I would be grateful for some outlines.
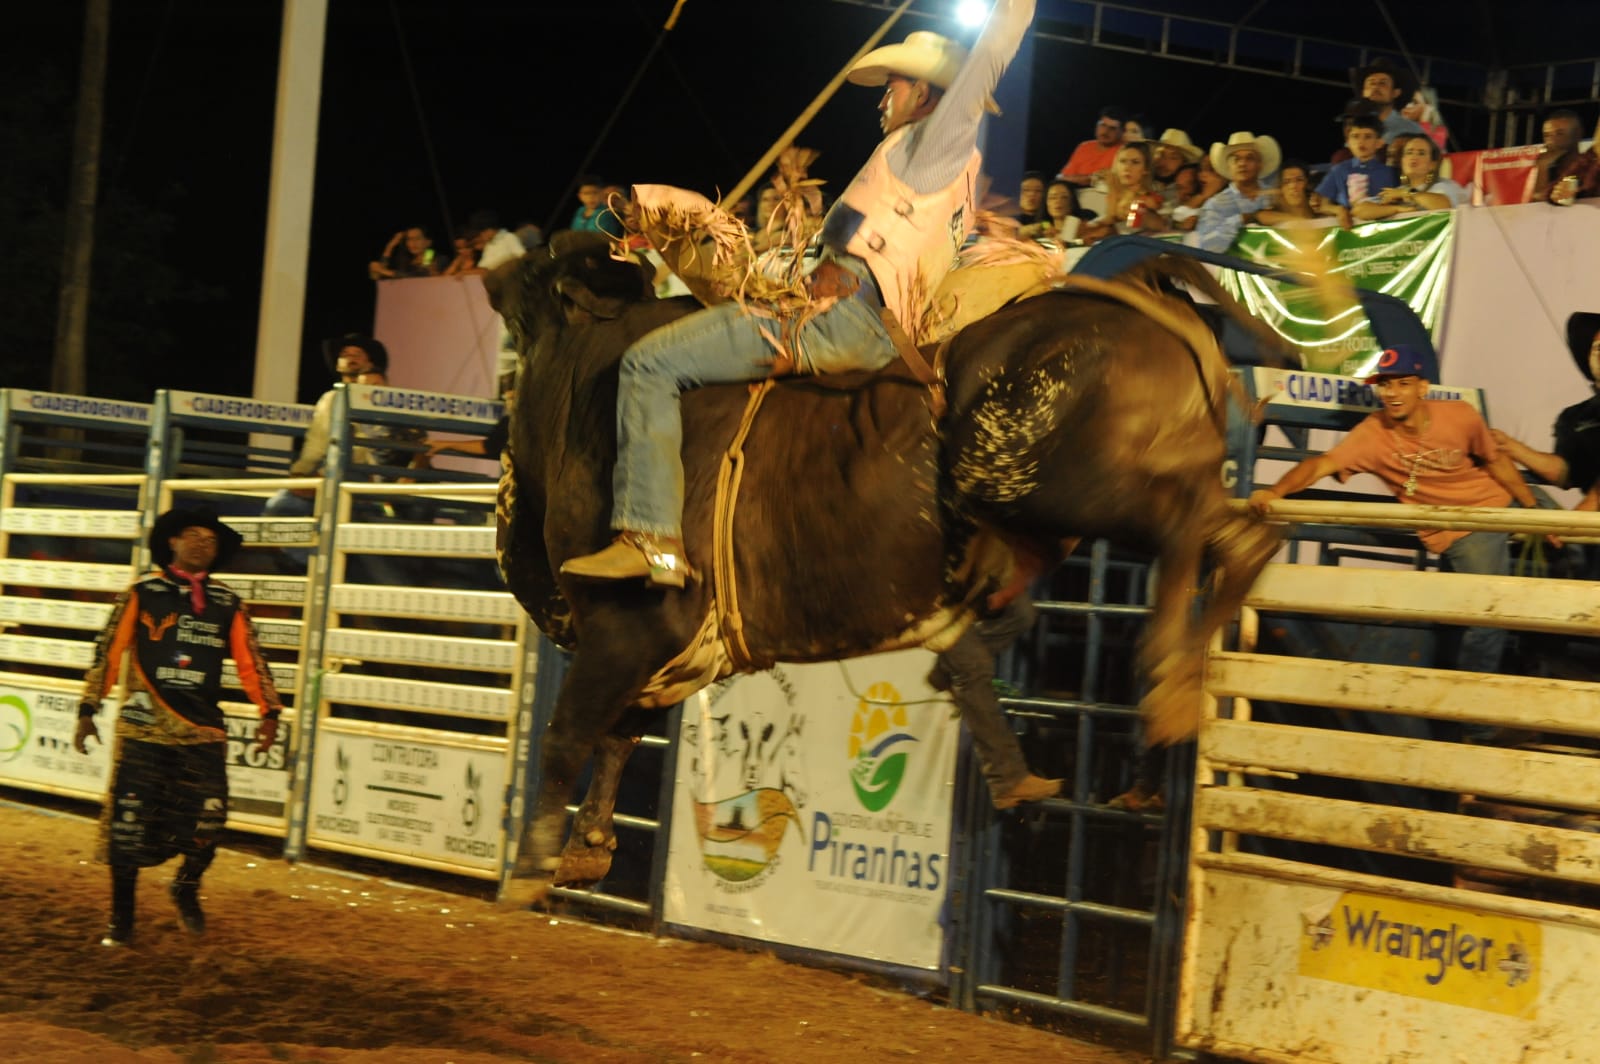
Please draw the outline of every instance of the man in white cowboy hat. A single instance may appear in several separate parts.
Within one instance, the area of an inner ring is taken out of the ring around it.
[[[1214,142],[1209,153],[1212,166],[1218,173],[1228,177],[1231,184],[1203,204],[1196,229],[1197,242],[1204,250],[1225,252],[1233,245],[1243,225],[1256,223],[1258,212],[1272,207],[1276,202],[1275,190],[1263,186],[1261,182],[1277,172],[1282,160],[1281,150],[1274,138],[1245,131],[1232,133],[1227,143]]]
[[[880,369],[896,357],[902,327],[913,341],[925,306],[975,223],[979,125],[997,82],[1014,55],[1033,16],[1035,0],[997,0],[970,55],[960,44],[927,31],[912,32],[904,42],[870,51],[847,74],[852,83],[884,88],[878,107],[884,139],[829,212],[822,231],[824,253],[808,282],[811,303],[796,314],[761,306],[754,315],[737,301],[713,306],[651,333],[629,347],[621,362],[618,403],[618,457],[613,476],[613,543],[600,551],[565,561],[560,571],[570,577],[598,580],[642,580],[654,587],[682,587],[690,572],[681,536],[683,482],[679,396],[686,389],[708,384],[758,380],[772,374],[775,364],[806,374]]]
[[[1169,127],[1159,138],[1149,142],[1151,153],[1151,171],[1153,183],[1163,196],[1162,213],[1170,216],[1181,203],[1183,184],[1178,178],[1182,170],[1199,162],[1203,155],[1202,150],[1194,144],[1187,131]]]

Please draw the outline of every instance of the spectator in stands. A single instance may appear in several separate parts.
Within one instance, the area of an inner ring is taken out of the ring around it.
[[[445,265],[432,246],[432,240],[422,226],[412,226],[395,233],[385,246],[378,260],[369,263],[369,277],[375,280],[409,277],[433,276],[439,274]]]
[[[1386,58],[1382,58],[1354,72],[1352,82],[1358,94],[1371,105],[1371,109],[1381,123],[1380,139],[1388,144],[1402,134],[1423,134],[1424,128],[1395,108],[1396,103],[1411,100],[1417,91],[1417,82],[1408,69],[1399,67]]]
[[[1333,165],[1316,190],[1322,200],[1324,213],[1332,213],[1335,206],[1349,208],[1384,188],[1399,187],[1399,174],[1380,159],[1383,147],[1381,122],[1373,115],[1357,114],[1348,120],[1346,144],[1352,154],[1351,158]]]
[[[1231,134],[1227,143],[1213,143],[1209,158],[1215,170],[1229,174],[1231,181],[1227,187],[1207,201],[1201,211],[1196,231],[1199,247],[1214,252],[1225,252],[1232,246],[1243,226],[1256,223],[1258,213],[1276,205],[1275,190],[1263,186],[1262,182],[1276,173],[1281,162],[1281,151],[1275,138],[1241,131]]]
[[[1257,214],[1257,223],[1281,228],[1323,217],[1320,197],[1312,190],[1309,166],[1300,160],[1288,160],[1280,167],[1277,203],[1272,208],[1259,210]],[[1344,207],[1335,207],[1331,212],[1341,226],[1349,227],[1349,213]]]
[[[1123,125],[1122,138],[1122,143],[1130,143],[1148,139],[1146,132],[1146,119],[1140,115],[1129,115],[1125,120]]]
[[[586,175],[580,178],[577,194],[580,204],[575,210],[569,225],[572,230],[601,232],[614,238],[620,238],[623,234],[623,229],[619,218],[607,204],[607,191],[615,187],[596,175]]]
[[[1151,169],[1151,154],[1148,142],[1122,145],[1115,155],[1114,162],[1106,177],[1106,212],[1079,231],[1085,243],[1093,243],[1115,233],[1124,233],[1163,231],[1169,228],[1169,222],[1159,213],[1163,197],[1154,187]]]
[[[149,534],[149,549],[156,568],[120,595],[98,639],[80,698],[73,748],[86,755],[88,738],[101,739],[93,718],[107,694],[127,675],[128,693],[116,722],[113,773],[97,849],[111,870],[112,916],[102,946],[125,946],[133,938],[138,871],[181,855],[183,859],[169,891],[186,931],[199,936],[206,928],[199,896],[201,878],[212,862],[227,819],[229,724],[219,703],[225,658],[235,660],[240,685],[259,713],[253,743],[263,752],[275,741],[281,703],[248,613],[238,595],[209,576],[238,550],[243,538],[209,512],[178,508],[159,515]]]
[[[454,254],[451,260],[442,271],[443,275],[452,276],[477,272],[478,253],[473,243],[473,232],[464,224],[456,233],[453,239]]]
[[[531,251],[545,246],[546,242],[542,228],[530,221],[521,224],[513,231],[522,245],[525,251]]]
[[[1204,206],[1205,202],[1222,191],[1227,185],[1228,181],[1212,164],[1209,156],[1203,152],[1197,166],[1197,187],[1194,192],[1186,194],[1181,204],[1197,211]]]
[[[1427,86],[1420,86],[1414,94],[1410,102],[1401,109],[1401,113],[1408,119],[1418,124],[1426,135],[1443,151],[1447,150],[1450,136],[1448,128],[1443,122],[1437,107],[1437,95],[1435,90]]]
[[[1090,185],[1098,174],[1110,168],[1121,145],[1124,121],[1124,114],[1119,108],[1108,106],[1101,109],[1097,120],[1094,139],[1080,142],[1057,175],[1081,187]]]
[[[1378,220],[1409,212],[1451,209],[1466,202],[1466,191],[1458,184],[1440,175],[1441,155],[1439,148],[1426,134],[1402,134],[1396,141],[1400,151],[1400,184],[1396,187],[1386,187],[1351,208],[1352,215],[1359,220]]]
[[[1083,220],[1077,216],[1074,186],[1064,179],[1058,178],[1050,183],[1044,194],[1044,219],[1021,227],[1019,231],[1019,236],[1064,246],[1077,242]]]
[[[1171,187],[1177,175],[1184,167],[1198,163],[1203,154],[1202,149],[1194,145],[1189,135],[1181,129],[1169,128],[1162,133],[1160,138],[1150,143],[1154,184],[1159,188],[1165,189]]]
[[[1030,170],[1024,173],[1020,182],[1015,217],[1022,228],[1049,220],[1045,210],[1045,194],[1047,179],[1043,172]]]
[[[1559,414],[1554,427],[1555,448],[1553,453],[1540,452],[1498,430],[1492,432],[1496,443],[1513,459],[1557,487],[1580,489],[1586,493],[1575,510],[1600,510],[1600,389],[1594,394],[1582,402],[1566,408]],[[1579,369],[1595,387],[1600,368],[1600,312],[1579,312],[1569,316],[1566,327],[1569,350]]]
[[[380,341],[360,334],[349,334],[323,342],[324,358],[340,383],[351,385],[364,381],[368,383],[385,383],[388,360],[387,350]],[[322,474],[332,431],[332,412],[335,392],[330,388],[317,401],[298,456],[289,466],[288,475],[294,477],[314,477]],[[305,516],[312,514],[315,491],[308,489],[284,489],[271,496],[262,511],[269,516]],[[378,464],[407,465],[409,460],[389,462],[380,459],[395,456],[386,451],[378,453]],[[352,454],[353,461],[373,462],[374,454],[363,451],[359,456]],[[420,430],[409,430],[414,437],[405,442],[422,443]],[[308,552],[290,553],[303,563]]]
[[[522,242],[514,233],[501,227],[497,213],[489,210],[478,210],[468,217],[467,227],[476,256],[474,272],[487,272],[506,262],[521,258],[526,252]]]
[[[1276,500],[1297,493],[1332,475],[1343,481],[1358,471],[1376,475],[1402,504],[1503,507],[1513,499],[1526,508],[1536,507],[1535,497],[1506,454],[1500,451],[1482,417],[1464,401],[1427,399],[1429,365],[1422,352],[1404,344],[1385,350],[1366,382],[1373,385],[1382,407],[1357,425],[1329,452],[1304,459],[1270,488],[1255,489],[1248,501],[1251,510],[1265,517]],[[1441,570],[1486,575],[1510,575],[1508,534],[1421,529],[1417,534],[1426,548],[1440,555]],[[1490,673],[1498,669],[1506,637],[1503,629],[1471,628],[1462,641],[1457,666]]]
[[[1580,153],[1581,128],[1579,116],[1571,110],[1559,109],[1547,115],[1542,126],[1543,150],[1534,165],[1530,178],[1528,202],[1554,202],[1558,197],[1568,201],[1575,196],[1576,189],[1587,175],[1591,195],[1595,195],[1594,150]],[[1563,188],[1560,183],[1570,176],[1577,179]]]

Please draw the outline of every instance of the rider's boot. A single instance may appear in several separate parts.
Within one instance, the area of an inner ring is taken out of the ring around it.
[[[592,580],[617,580],[644,579],[650,586],[662,588],[682,588],[693,575],[688,562],[681,539],[628,531],[623,531],[611,544],[599,552],[569,559],[559,567],[562,573]]]

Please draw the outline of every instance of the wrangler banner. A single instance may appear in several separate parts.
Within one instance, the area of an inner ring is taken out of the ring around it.
[[[1438,333],[1449,276],[1455,212],[1439,210],[1404,219],[1361,224],[1349,230],[1337,228],[1307,230],[1336,277],[1356,287],[1382,292],[1407,302],[1431,334]],[[1337,293],[1330,300],[1325,288],[1295,286],[1239,271],[1221,270],[1218,279],[1252,314],[1303,350],[1308,371],[1346,375],[1361,373],[1379,348],[1359,307],[1351,301],[1340,307]],[[1242,232],[1230,252],[1252,261],[1289,270],[1304,270],[1303,257],[1287,230],[1251,226]]]

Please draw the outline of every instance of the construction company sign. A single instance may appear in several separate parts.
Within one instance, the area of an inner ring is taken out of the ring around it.
[[[353,734],[325,729],[317,738],[309,820],[309,839],[367,850],[411,856],[493,872],[499,871],[503,845],[502,810],[506,781],[506,760],[501,752],[468,750],[455,746]]]
[[[673,924],[926,969],[938,968],[943,937],[940,919],[948,882],[953,780],[959,728],[946,698],[929,688],[924,680],[934,655],[914,650],[839,663],[787,666],[717,684],[684,703],[663,914]]]

